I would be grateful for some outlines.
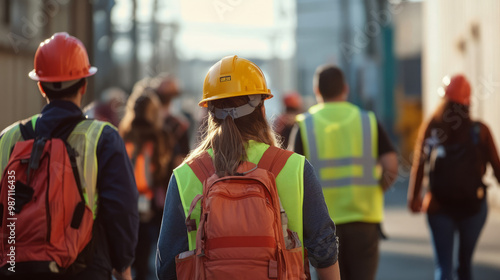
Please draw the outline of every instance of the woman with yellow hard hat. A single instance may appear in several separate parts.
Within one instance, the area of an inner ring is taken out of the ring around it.
[[[274,133],[267,121],[265,115],[264,100],[274,97],[267,86],[264,75],[257,65],[250,61],[236,56],[227,56],[212,66],[205,79],[203,90],[203,98],[198,105],[207,107],[209,112],[206,129],[203,133],[204,137],[196,149],[191,152],[183,163],[175,169],[169,184],[165,205],[156,258],[157,275],[159,279],[177,279],[176,268],[176,255],[178,260],[182,258],[181,252],[196,249],[196,231],[189,231],[185,221],[188,216],[197,221],[193,228],[200,223],[200,204],[190,210],[191,201],[203,193],[203,185],[190,165],[208,151],[211,156],[215,176],[221,177],[239,175],[236,170],[244,161],[257,164],[269,148],[278,146]],[[298,238],[307,250],[308,259],[316,269],[320,279],[340,279],[337,259],[338,247],[334,224],[329,216],[320,185],[309,162],[301,155],[289,152],[290,156],[275,179],[280,202],[288,217],[288,226],[290,230],[297,233]],[[252,279],[252,270],[242,274],[229,276],[233,279]],[[193,279],[210,279],[210,275],[197,271]],[[269,264],[269,278],[277,278],[273,274],[270,259]],[[256,263],[249,258],[245,263],[251,266]],[[201,254],[195,257],[209,257]],[[303,280],[307,276],[303,271]],[[211,270],[218,269],[212,265]],[[247,225],[254,227],[259,225]]]

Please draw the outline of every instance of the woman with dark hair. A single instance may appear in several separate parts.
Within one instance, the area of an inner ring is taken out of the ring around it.
[[[197,242],[195,224],[186,225],[186,217],[190,217],[198,225],[200,221],[200,203],[192,202],[204,192],[203,182],[199,180],[193,163],[201,157],[208,158],[214,174],[208,180],[225,176],[241,176],[253,172],[256,167],[243,173],[239,169],[248,165],[261,165],[260,161],[270,149],[290,154],[279,174],[275,177],[277,190],[282,206],[282,213],[287,212],[289,229],[297,234],[299,255],[302,261],[295,263],[286,269],[295,269],[305,277],[304,266],[301,244],[307,248],[309,260],[315,266],[321,279],[340,279],[337,259],[338,249],[334,223],[329,216],[320,185],[310,164],[303,156],[277,148],[275,134],[266,120],[264,100],[273,98],[260,68],[250,61],[236,56],[228,56],[216,63],[209,71],[205,79],[203,97],[199,105],[208,108],[209,113],[204,136],[197,148],[191,152],[183,163],[175,169],[169,184],[156,258],[157,276],[161,280],[181,277],[176,270],[176,263],[183,258],[181,253],[190,250],[194,250]],[[273,250],[269,259],[264,260],[242,257],[237,253],[244,248],[250,248],[254,255],[262,256],[263,246],[253,244],[268,236],[248,237],[248,230],[256,227],[267,228],[268,224],[263,223],[265,217],[261,217],[257,223],[245,224],[246,218],[252,215],[251,210],[243,210],[234,218],[242,221],[230,221],[231,225],[235,224],[240,236],[233,236],[225,230],[221,233],[224,237],[214,238],[207,234],[207,248],[223,248],[218,251],[214,249],[194,256],[210,262],[205,266],[205,273],[196,269],[197,279],[215,279],[256,279],[255,272],[277,279],[278,268],[285,269],[280,258],[276,267],[276,257],[284,248]],[[228,214],[242,204],[241,200],[232,200],[227,208]],[[202,217],[209,223],[216,224],[220,216],[212,216],[205,212]],[[268,246],[272,247],[282,243],[273,239]],[[203,235],[205,227],[200,225],[197,233]],[[226,270],[223,278],[220,270]],[[287,222],[281,218],[282,224]]]
[[[408,191],[408,207],[412,213],[426,212],[435,256],[435,280],[455,279],[455,272],[461,280],[472,279],[472,269],[471,265],[473,253],[486,219],[487,213],[486,187],[482,181],[488,162],[492,166],[496,178],[500,182],[500,162],[492,135],[485,124],[471,119],[469,111],[471,89],[468,80],[462,75],[458,75],[443,79],[446,87],[440,91],[444,96],[444,100],[434,113],[429,122],[422,125],[415,149],[414,158]],[[455,271],[453,262],[454,258],[455,234],[458,234],[458,267]]]
[[[162,122],[160,114],[160,102],[155,92],[147,86],[147,80],[137,82],[127,103],[125,115],[119,126],[119,131],[124,140],[127,152],[134,168],[134,173],[139,194],[138,208],[140,217],[139,238],[136,250],[136,256],[133,266],[136,275],[135,279],[148,279],[150,273],[149,266],[149,260],[154,242],[158,236],[163,208],[163,201],[166,186],[162,183],[167,180],[167,167],[171,157],[172,150],[167,136],[162,129]]]

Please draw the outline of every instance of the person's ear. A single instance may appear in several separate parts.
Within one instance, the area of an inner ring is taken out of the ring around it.
[[[37,85],[41,94],[43,97],[44,98],[46,98],[46,95],[44,90],[41,84],[41,82],[37,82]]]
[[[347,98],[348,94],[349,96],[350,90],[349,85],[346,83],[344,83],[344,94],[346,97]]]
[[[321,95],[318,87],[316,86],[314,86],[313,89],[314,94],[317,95]]]
[[[81,88],[80,86],[79,93],[80,94],[83,96],[86,92],[87,88],[87,80],[85,80],[83,85],[82,86]]]
[[[317,103],[320,103],[324,101],[320,91],[319,88],[320,87],[314,86],[313,89],[315,97],[317,101]]]

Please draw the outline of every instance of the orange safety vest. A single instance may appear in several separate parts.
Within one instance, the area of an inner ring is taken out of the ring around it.
[[[134,144],[130,142],[126,142],[125,145],[128,155],[131,160],[134,167],[134,172],[136,183],[139,193],[139,194],[144,195],[149,199],[153,199],[153,187],[152,172],[154,172],[154,167],[151,162],[152,157],[154,152],[154,148],[151,142],[146,143],[139,152],[136,152],[136,148]]]

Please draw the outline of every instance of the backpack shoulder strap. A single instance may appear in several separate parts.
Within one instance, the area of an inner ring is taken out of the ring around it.
[[[471,132],[474,145],[478,145],[480,141],[480,129],[481,127],[479,122],[473,122],[472,127],[472,128]]]
[[[270,146],[264,153],[258,164],[258,167],[265,169],[271,172],[274,176],[276,178],[286,163],[288,159],[294,152],[282,149],[272,146]],[[291,241],[288,234],[288,218],[285,210],[282,204],[281,200],[278,195],[278,199],[280,210],[281,224],[285,242],[287,248],[289,248]],[[300,242],[297,237],[298,245]]]
[[[264,153],[258,164],[258,167],[265,169],[271,172],[276,178],[286,163],[288,159],[294,152],[290,151],[271,146]]]
[[[258,167],[265,169],[271,172],[276,177],[280,172],[286,163],[288,159],[293,153],[292,151],[285,150],[272,146],[267,149],[264,153],[258,164]],[[200,157],[196,158],[188,164],[195,174],[200,181],[203,182],[215,173],[215,169],[213,165],[212,159],[208,152],[204,152]]]
[[[69,118],[66,119],[57,126],[54,130],[51,135],[52,138],[59,138],[65,141],[67,140],[69,136],[77,125],[82,121],[86,120],[86,118],[83,114],[78,116]]]
[[[24,140],[27,140],[36,138],[35,129],[35,127],[36,121],[39,115],[38,114],[33,116],[32,117],[20,122],[19,124],[19,128],[22,136]]]
[[[212,159],[209,153],[205,151],[202,155],[196,158],[192,161],[187,164],[195,174],[199,180],[203,183],[210,177],[215,173],[215,169],[213,165]],[[191,219],[191,215],[196,206],[198,201],[203,198],[203,195],[199,194],[195,196],[192,202],[185,222],[188,232],[190,232],[197,229],[195,220]]]
[[[213,165],[212,159],[208,152],[205,151],[200,157],[195,158],[192,162],[188,163],[189,167],[190,167],[197,177],[202,183],[205,181],[215,173],[215,169]]]
[[[67,118],[57,126],[52,133],[51,138],[62,138],[65,142],[75,127],[82,121],[86,119],[84,115],[81,115],[77,117]],[[20,122],[19,126],[21,134],[24,140],[35,139],[37,135],[35,131],[36,124],[36,120],[37,120],[39,116],[38,114],[24,121]]]

